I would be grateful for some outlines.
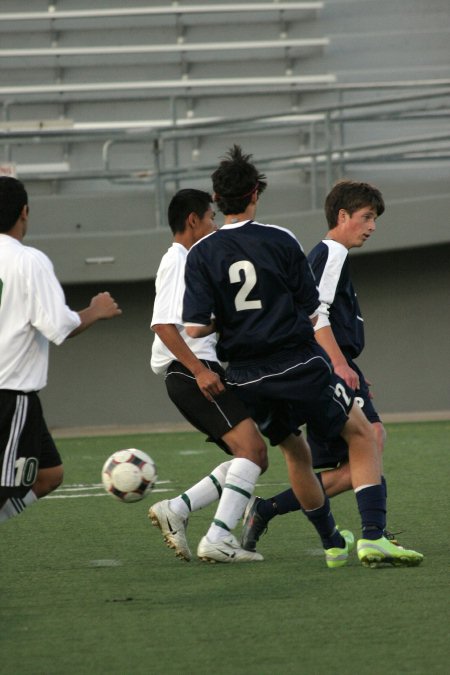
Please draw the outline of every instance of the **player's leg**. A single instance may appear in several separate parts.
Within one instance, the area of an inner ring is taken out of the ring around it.
[[[239,399],[229,389],[212,401],[208,401],[200,391],[193,375],[178,362],[173,362],[169,368],[165,383],[169,396],[183,416],[196,428],[205,434],[228,454],[245,459],[249,458],[249,464],[254,459],[264,466],[267,461],[267,457],[265,445],[254,424],[248,418],[248,412]],[[170,501],[169,512],[164,501],[150,507],[149,516],[153,523],[161,528],[166,543],[174,549],[179,557],[189,560],[191,556],[186,538],[186,528],[190,512],[206,506],[222,497],[227,476],[232,460],[221,464],[212,472],[175,499]],[[225,522],[229,521],[226,505],[229,498],[222,505],[221,515]],[[209,367],[222,376],[223,371],[218,363],[209,363]],[[246,432],[242,433],[241,423],[245,421]],[[258,476],[261,468],[257,464]]]
[[[192,556],[186,537],[186,531],[190,514],[207,506],[220,498],[231,460],[220,464],[208,475],[176,497],[169,500],[164,500],[152,505],[149,510],[149,517],[153,524],[159,528],[168,547],[175,550],[176,556],[187,561],[191,560]]]
[[[267,451],[266,446],[254,423],[250,418],[246,418],[224,435],[222,439],[230,449],[234,456],[227,473],[226,480],[216,513],[208,531],[199,544],[197,554],[203,560],[213,562],[244,562],[259,561],[263,559],[260,554],[243,550],[232,533],[243,514],[246,506],[253,492],[255,484],[261,472],[267,468]]]
[[[24,509],[35,503],[40,495],[35,492],[34,488],[43,449],[42,436],[42,429],[46,427],[43,420],[41,404],[36,393],[27,394],[2,390],[0,394],[0,465],[1,473],[0,496],[0,523],[22,513]]]
[[[349,459],[353,486],[361,518],[362,537],[358,542],[358,557],[365,566],[376,566],[380,564],[390,564],[398,566],[412,566],[419,565],[423,559],[423,555],[413,550],[409,550],[394,544],[385,537],[386,519],[386,491],[381,478],[381,462],[372,426],[367,420],[358,406],[354,406],[350,412],[349,419],[343,430],[342,434],[349,446]],[[369,427],[370,434],[366,434],[364,426]]]
[[[346,531],[343,536],[338,530],[330,506],[328,498],[325,494],[322,487],[313,470],[310,449],[303,436],[296,436],[292,434],[279,445],[284,455],[287,466],[289,478],[294,493],[306,516],[319,534],[326,556],[327,565],[331,568],[340,567],[347,562],[349,552],[354,546],[353,535]]]
[[[348,463],[348,448],[344,440],[340,438],[329,442],[318,436],[308,429],[307,436],[307,441],[311,451],[313,466],[327,496],[331,497],[351,488],[351,481]],[[254,497],[245,512],[241,538],[242,546],[249,550],[255,550],[257,542],[262,534],[267,531],[268,523],[276,516],[283,515],[301,508],[300,504],[291,488],[266,499]],[[343,462],[344,466],[338,466]]]

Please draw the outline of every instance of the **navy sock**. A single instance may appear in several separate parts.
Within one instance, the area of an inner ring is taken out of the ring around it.
[[[356,493],[356,497],[359,511],[361,516],[362,528],[362,538],[373,540],[382,537],[386,526],[386,504],[385,487],[382,483],[364,488]]]
[[[384,476],[381,476],[381,483],[383,487],[384,491],[384,495],[387,500],[387,486],[386,481]]]
[[[309,511],[304,509],[305,514],[317,531],[321,539],[322,543],[324,549],[337,548],[345,548],[346,543],[344,539],[337,529],[333,514],[331,513],[329,499],[325,494],[325,502],[320,508]]]
[[[269,499],[264,500],[258,503],[257,508],[258,514],[267,521],[271,520],[275,515],[282,515],[294,511],[300,510],[301,506],[291,488],[285,491]]]

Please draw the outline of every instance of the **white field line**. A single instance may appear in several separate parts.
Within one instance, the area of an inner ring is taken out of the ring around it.
[[[102,483],[90,484],[92,485],[82,484],[71,484],[58,488],[54,493],[47,496],[43,499],[66,499],[75,498],[98,497],[110,496],[104,489]],[[175,488],[160,488],[157,487],[151,492],[156,493],[170,492]],[[170,484],[171,480],[163,480],[157,481],[156,485]]]
[[[60,487],[53,493],[43,498],[45,499],[67,499],[76,498],[101,497],[110,496],[104,489],[102,483],[90,484],[92,485],[82,484],[71,484]],[[280,488],[285,489],[290,485],[286,482],[266,482],[261,484],[257,483],[255,487],[255,494],[259,494],[257,488],[261,487],[265,488],[269,487],[278,488],[273,492],[277,492]],[[150,494],[173,492],[176,488],[168,487],[155,487]],[[156,485],[168,485],[173,481],[169,480],[165,480],[157,481]]]

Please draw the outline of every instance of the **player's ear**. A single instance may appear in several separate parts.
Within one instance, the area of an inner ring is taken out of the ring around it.
[[[195,212],[191,212],[188,216],[186,222],[187,227],[190,227],[191,229],[195,229],[198,223],[198,217],[196,213]]]

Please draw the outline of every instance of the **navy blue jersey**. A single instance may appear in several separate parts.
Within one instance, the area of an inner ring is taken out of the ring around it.
[[[201,240],[191,248],[186,261],[186,289],[184,299],[183,321],[187,324],[208,325],[214,315],[218,333],[217,355],[224,362],[251,361],[294,348],[315,339],[310,318],[319,305],[318,290],[308,262],[298,241],[290,231],[271,225],[265,225],[250,220],[233,225],[227,225]]]
[[[330,324],[337,342],[342,351],[347,358],[356,358],[364,348],[364,331],[363,320],[356,295],[350,277],[348,250],[341,244],[333,240],[323,240],[313,248],[308,257],[319,287],[320,300],[328,306]]]

